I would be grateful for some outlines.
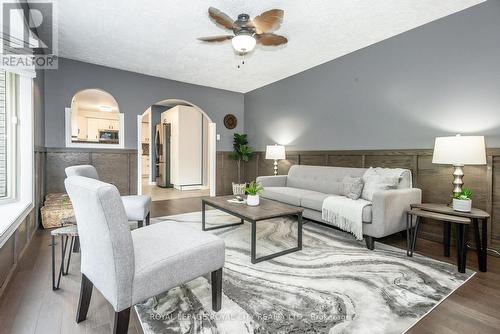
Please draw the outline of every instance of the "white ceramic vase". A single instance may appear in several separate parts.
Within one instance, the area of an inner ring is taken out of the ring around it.
[[[453,210],[460,212],[471,212],[472,208],[472,200],[468,199],[464,200],[458,199],[453,199],[453,204],[452,202]]]
[[[247,198],[247,205],[252,206],[258,206],[260,202],[260,200],[259,195],[248,195]]]

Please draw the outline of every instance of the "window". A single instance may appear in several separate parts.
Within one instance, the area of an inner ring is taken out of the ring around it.
[[[10,199],[16,196],[15,187],[16,153],[17,133],[16,129],[17,117],[17,96],[18,78],[15,74],[0,70],[0,200]]]

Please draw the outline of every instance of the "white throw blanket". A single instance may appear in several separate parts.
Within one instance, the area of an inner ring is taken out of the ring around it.
[[[353,200],[343,196],[329,196],[323,201],[322,208],[322,219],[328,222],[344,231],[352,233],[358,241],[363,239],[362,226],[363,222],[362,218],[363,214],[363,209],[368,206],[373,204],[369,201],[362,199]]]

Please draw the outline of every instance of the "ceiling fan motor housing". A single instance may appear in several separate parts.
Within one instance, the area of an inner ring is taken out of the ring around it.
[[[249,26],[250,20],[250,16],[247,14],[240,14],[239,13],[238,18],[235,22],[235,24],[240,28],[234,29],[234,33],[237,35],[242,34],[247,34],[251,35],[255,33],[255,29],[250,25]]]

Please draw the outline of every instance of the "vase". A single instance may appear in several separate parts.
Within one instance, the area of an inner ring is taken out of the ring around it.
[[[453,199],[453,203],[452,204],[453,210],[460,212],[471,212],[472,208],[472,200],[468,199],[464,200],[460,199]]]
[[[248,195],[247,198],[247,205],[252,206],[258,206],[260,202],[260,200],[259,195]]]
[[[243,195],[245,192],[246,187],[246,183],[239,184],[234,182],[233,181],[232,186],[233,195]]]

